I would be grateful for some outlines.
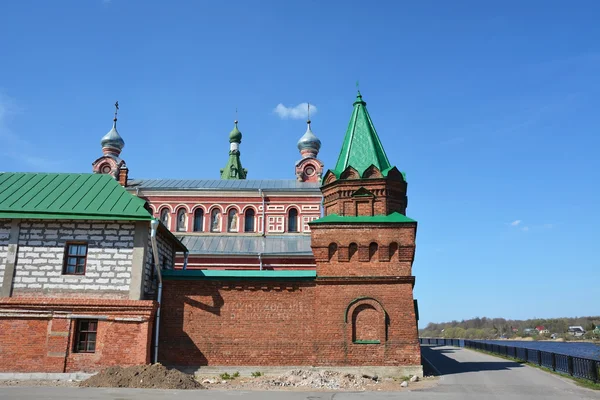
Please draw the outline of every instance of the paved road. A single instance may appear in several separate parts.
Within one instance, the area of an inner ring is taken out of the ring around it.
[[[383,400],[397,399],[418,400],[464,400],[498,399],[521,400],[556,400],[579,399],[600,400],[600,392],[585,389],[557,376],[529,367],[469,350],[449,347],[423,347],[423,354],[442,374],[439,383],[436,387],[419,391],[406,390],[398,392],[364,392],[360,393],[340,392],[292,392],[284,391],[254,392],[230,391],[187,391],[131,389],[100,389],[57,387],[8,387],[0,388],[0,399],[32,399],[67,400],[83,399],[90,400],[104,399],[125,400],[153,400],[164,399],[187,400],[228,400],[233,399],[256,400]]]
[[[469,349],[450,347],[432,347],[422,346],[422,355],[441,372],[440,384],[428,391],[432,398],[440,394],[440,398],[448,398],[453,399],[452,395],[461,395],[455,398],[476,399],[501,399],[538,400],[546,399],[550,400],[583,399],[600,399],[600,391],[595,391],[579,387],[569,380],[535,368],[526,366],[500,358],[480,353]]]

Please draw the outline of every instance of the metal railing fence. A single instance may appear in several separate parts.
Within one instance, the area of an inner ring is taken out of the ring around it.
[[[597,383],[600,381],[600,361],[592,359],[539,350],[514,346],[486,343],[481,341],[458,339],[432,338],[419,338],[420,344],[429,345],[462,347],[476,349],[511,358],[521,362],[528,362],[550,370]]]

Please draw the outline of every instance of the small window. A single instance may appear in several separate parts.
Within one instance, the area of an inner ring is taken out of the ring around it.
[[[177,216],[177,226],[176,228],[178,232],[182,232],[186,230],[186,217],[185,208],[184,210],[183,208],[178,211]]]
[[[86,261],[87,255],[87,243],[67,243],[65,247],[65,252],[63,270],[63,274],[80,275],[85,274]]]
[[[214,232],[220,232],[220,213],[218,209],[214,209],[211,213],[211,222],[210,220],[211,227],[211,231]]]
[[[233,209],[231,209],[228,213],[228,231],[231,232],[237,232],[238,228],[238,215],[237,210]]]
[[[193,228],[194,232],[201,232],[203,231],[204,217],[204,210],[200,208],[199,208],[195,210],[194,215],[194,224]]]
[[[291,232],[298,232],[298,213],[297,209],[293,208],[289,210],[288,215],[288,231]]]
[[[74,351],[81,353],[94,353],[95,351],[97,330],[98,320],[76,320],[76,332],[75,337],[76,339]]]
[[[393,242],[389,245],[389,255],[390,261],[398,261],[393,259],[395,259],[398,252],[398,244],[399,243]]]
[[[352,260],[355,255],[358,251],[358,247],[356,243],[351,243],[348,248],[349,260]]]
[[[369,261],[377,261],[377,259],[375,256],[377,255],[378,251],[378,244],[374,242],[369,245]]]
[[[245,212],[244,227],[244,231],[247,232],[254,232],[255,228],[254,226],[255,222],[255,212],[253,209],[249,209]]]
[[[337,253],[338,249],[338,247],[336,243],[330,243],[330,245],[328,247],[328,260],[331,261]]]
[[[168,228],[169,228],[169,212],[168,208],[165,208],[161,210],[160,215],[160,219],[163,224]]]

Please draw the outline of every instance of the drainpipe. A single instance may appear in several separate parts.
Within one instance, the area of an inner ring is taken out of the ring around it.
[[[262,253],[259,252],[258,254],[259,264],[259,268],[262,272],[263,268]]]
[[[261,189],[259,189],[259,193],[262,198],[262,236],[265,236],[266,234],[266,211],[265,200],[264,191]]]
[[[184,259],[183,270],[186,270],[187,268],[188,261],[189,251],[185,251],[187,252],[184,252]]]
[[[160,222],[156,219],[151,220],[151,241],[154,259],[155,267],[159,281],[158,288],[158,293],[157,300],[159,305],[158,306],[155,323],[155,335],[154,358],[154,362],[157,363],[158,361],[158,354],[159,332],[160,318],[161,312],[162,290],[163,283],[162,280],[161,270],[159,262],[159,256],[157,243],[156,238],[157,230]]]

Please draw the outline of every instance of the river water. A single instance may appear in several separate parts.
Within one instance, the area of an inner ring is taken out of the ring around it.
[[[575,343],[571,342],[536,341],[523,341],[501,340],[481,340],[480,342],[509,346],[519,347],[545,351],[591,359],[600,360],[600,346],[594,343],[580,342]]]

